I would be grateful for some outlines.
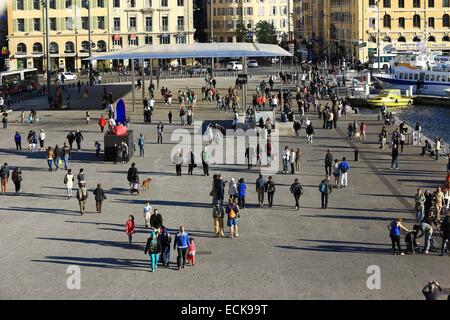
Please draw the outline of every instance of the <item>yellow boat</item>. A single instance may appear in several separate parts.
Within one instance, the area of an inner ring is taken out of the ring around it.
[[[387,90],[382,90],[380,94],[373,98],[368,99],[367,101],[370,106],[379,107],[386,105],[387,107],[396,108],[408,107],[413,103],[413,99],[411,97],[403,96],[401,95],[401,91],[397,89],[389,89]]]

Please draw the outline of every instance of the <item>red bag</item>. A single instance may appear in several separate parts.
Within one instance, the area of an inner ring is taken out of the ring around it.
[[[115,126],[112,131],[114,135],[120,136],[124,136],[127,135],[128,128],[125,126]]]

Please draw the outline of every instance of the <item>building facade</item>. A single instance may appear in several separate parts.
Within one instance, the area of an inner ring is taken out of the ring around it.
[[[3,71],[7,69],[7,63],[9,63],[9,54],[7,36],[8,34],[7,29],[8,31],[7,16],[7,5],[6,1],[0,1],[0,71]]]
[[[326,0],[303,0],[302,6],[303,24],[303,41],[305,45],[312,49],[315,56],[323,55],[323,48],[326,47],[327,36],[325,33],[325,29],[326,21],[330,17],[325,15]]]
[[[237,34],[236,30],[243,26],[250,31],[254,31],[255,25],[260,21],[267,21],[273,24],[277,31],[278,41],[288,40],[289,27],[291,30],[291,36],[294,29],[292,16],[293,8],[293,0],[214,0],[208,1],[207,8],[208,23],[207,32],[211,40],[211,4],[212,6],[213,33],[215,42],[238,42],[242,41]],[[253,34],[252,39],[254,42],[256,40]]]
[[[327,52],[329,56],[336,58],[344,57],[349,61],[353,59],[358,59],[364,62],[369,60],[370,56],[376,54],[379,45],[381,54],[391,49],[402,50],[413,50],[426,47],[432,50],[437,50],[450,53],[450,0],[323,0],[322,18],[319,10],[315,11],[308,8],[314,0],[305,0],[303,5],[304,19],[304,36],[309,39],[319,27],[314,21],[322,21],[325,38],[317,50],[321,52]]]
[[[13,0],[8,2],[9,47],[11,52],[11,69],[37,68],[41,71],[46,69],[46,56],[48,51],[50,55],[50,64],[51,70],[60,69],[75,71],[86,68],[88,63],[82,59],[89,57],[89,45],[93,53],[111,51],[145,44],[178,43],[191,42],[193,38],[192,3],[186,0],[47,0],[49,5],[49,46],[45,42],[45,9],[42,5],[40,0]],[[112,68],[111,61],[99,61],[93,66],[99,69]],[[91,34],[91,43],[89,43],[88,29]]]

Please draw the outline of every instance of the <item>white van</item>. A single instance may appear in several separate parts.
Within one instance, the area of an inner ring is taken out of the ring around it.
[[[227,71],[239,71],[243,70],[243,66],[241,62],[239,61],[230,61],[227,65]]]

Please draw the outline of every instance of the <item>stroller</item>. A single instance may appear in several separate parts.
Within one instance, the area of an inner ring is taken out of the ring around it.
[[[136,182],[131,183],[131,187],[130,192],[132,195],[135,194],[139,195],[139,185],[140,185],[138,181],[134,181]]]
[[[416,224],[415,226],[414,224],[412,231],[407,233],[405,237],[405,241],[406,243],[407,249],[406,253],[408,254],[411,252],[414,256],[417,250],[418,253],[422,252],[419,244],[417,240],[417,235],[420,228],[420,225]]]

